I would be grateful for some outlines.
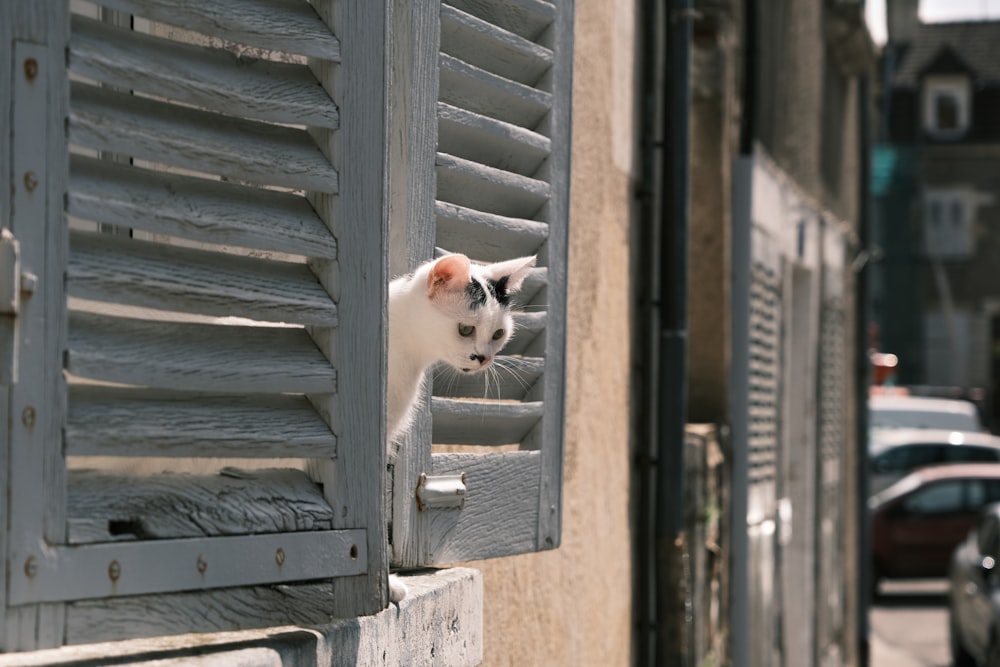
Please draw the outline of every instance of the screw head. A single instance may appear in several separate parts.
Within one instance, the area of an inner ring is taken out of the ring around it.
[[[109,565],[108,570],[108,575],[112,582],[117,582],[120,577],[121,573],[121,565],[117,560],[113,560]]]
[[[37,575],[38,567],[34,556],[28,556],[24,564],[24,572],[27,577],[32,578]]]
[[[34,191],[37,187],[39,183],[37,175],[33,171],[29,171],[24,173],[23,180],[26,189],[29,193]]]
[[[207,561],[203,554],[199,554],[196,563],[196,567],[198,572],[203,575],[206,572],[208,565]]]
[[[25,76],[29,81],[33,81],[38,76],[38,63],[36,59],[32,57],[25,59],[23,67]]]
[[[276,551],[275,556],[275,560],[278,566],[282,566],[285,561],[286,555],[283,548],[279,547]]]
[[[36,412],[34,406],[28,406],[23,409],[22,414],[22,422],[24,426],[30,428],[34,425],[36,418]]]

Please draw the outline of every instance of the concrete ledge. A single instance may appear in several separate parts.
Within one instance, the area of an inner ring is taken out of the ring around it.
[[[0,667],[92,667],[108,664],[124,667],[207,667],[211,666],[270,667],[385,665],[442,665],[450,667],[473,667],[483,660],[483,590],[481,573],[467,568],[452,568],[405,576],[409,596],[398,606],[393,605],[375,616],[339,620],[321,627],[305,628],[291,626],[249,631],[182,635],[83,645],[31,652],[0,655]]]

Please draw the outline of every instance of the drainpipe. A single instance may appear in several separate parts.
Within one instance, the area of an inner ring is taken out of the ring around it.
[[[690,159],[691,49],[693,10],[692,0],[669,0],[665,21],[666,53],[665,84],[663,92],[663,149],[661,189],[664,203],[660,208],[661,250],[658,376],[658,409],[656,487],[656,500],[657,664],[683,667],[688,664],[687,629],[689,610],[687,546],[685,539],[685,435],[687,419],[687,348],[688,344],[687,291]]]
[[[732,667],[744,667],[750,663],[749,537],[747,521],[749,492],[749,367],[752,199],[752,177],[756,134],[757,32],[757,0],[743,0],[743,51],[742,96],[739,138],[739,154],[733,172],[730,261],[730,304],[731,310],[729,396],[729,418],[730,492],[728,537],[730,541],[729,641],[728,656]]]
[[[856,582],[856,597],[859,607],[856,620],[858,663],[860,667],[868,667],[870,659],[868,620],[873,578],[870,538],[869,516],[867,503],[869,483],[868,456],[868,397],[871,369],[868,353],[869,341],[869,278],[871,274],[871,262],[865,260],[858,269],[856,276],[855,313],[856,324],[855,341],[856,447],[857,477],[856,520],[858,528],[857,570],[860,574]],[[866,257],[870,246],[871,212],[871,138],[869,109],[871,90],[870,75],[862,74],[858,81],[859,152],[859,184],[860,201],[858,222],[859,252]]]

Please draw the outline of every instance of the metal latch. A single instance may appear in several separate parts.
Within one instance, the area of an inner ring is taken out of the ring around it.
[[[464,506],[466,491],[466,473],[447,475],[429,475],[421,473],[416,490],[417,507],[420,512],[429,509],[461,508]]]
[[[9,229],[3,228],[0,232],[0,385],[11,385],[17,381],[18,373],[17,354],[19,334],[17,323],[17,316],[20,309],[21,277],[19,244]]]

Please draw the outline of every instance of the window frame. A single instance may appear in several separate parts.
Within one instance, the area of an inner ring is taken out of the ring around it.
[[[967,75],[929,75],[923,80],[922,95],[922,124],[925,131],[933,139],[945,141],[961,139],[967,133],[972,123],[971,112],[971,84]],[[955,128],[941,127],[938,103],[942,97],[954,99],[956,110]]]

